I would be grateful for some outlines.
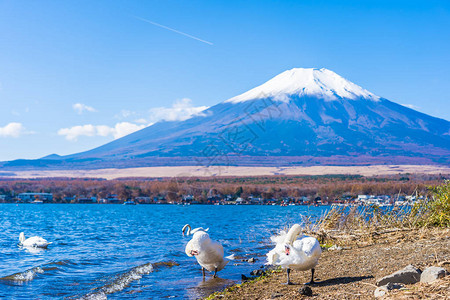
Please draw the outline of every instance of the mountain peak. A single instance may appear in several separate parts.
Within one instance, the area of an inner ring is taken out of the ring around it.
[[[301,96],[309,96],[322,98],[328,101],[336,100],[342,98],[351,99],[355,100],[361,98],[378,101],[379,97],[357,85],[340,76],[334,72],[324,68],[319,69],[315,68],[294,68],[283,72],[263,84],[244,93],[230,99],[224,102],[236,103],[256,99],[270,97],[280,101],[288,101],[290,96],[294,95]]]

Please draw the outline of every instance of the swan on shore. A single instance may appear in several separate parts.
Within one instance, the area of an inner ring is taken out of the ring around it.
[[[205,277],[205,270],[208,270],[210,272],[214,271],[213,278],[217,277],[217,272],[223,269],[230,260],[234,259],[234,255],[224,257],[224,251],[222,245],[210,239],[208,233],[202,230],[197,230],[193,235],[192,239],[187,244],[185,249],[185,253],[190,257],[195,256],[195,257],[202,268],[203,277]]]
[[[314,284],[314,272],[322,251],[319,243],[317,239],[313,237],[303,236],[297,239],[301,232],[301,226],[295,223],[286,234],[285,230],[281,232],[280,235],[271,237],[271,240],[276,243],[276,247],[267,254],[267,264],[281,266],[282,268],[286,268],[287,276],[287,284],[292,284],[289,277],[291,269],[295,270],[304,271],[311,269],[311,280],[308,284]]]
[[[187,230],[186,236],[189,236],[190,234],[194,235],[193,234],[198,231],[202,231],[206,232],[210,229],[209,228],[205,229],[203,227],[199,227],[194,229],[191,229],[191,226],[188,224],[187,224],[183,226],[182,230],[183,236]]]
[[[21,245],[25,247],[42,248],[47,248],[48,245],[52,243],[53,242],[49,242],[43,238],[38,236],[34,236],[27,239],[26,239],[24,234],[22,231],[19,236],[19,240]]]

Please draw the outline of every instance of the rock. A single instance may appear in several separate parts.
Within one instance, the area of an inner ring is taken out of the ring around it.
[[[339,246],[335,245],[331,246],[329,249],[328,247],[328,251],[341,251],[343,248]]]
[[[443,267],[441,266],[450,265],[450,261],[443,261],[439,263],[438,266]]]
[[[252,257],[253,258],[248,259],[247,262],[252,263],[256,262],[256,259]]]
[[[241,279],[242,281],[246,281],[250,279],[249,278],[243,274],[241,274]]]
[[[446,269],[445,269],[441,267],[436,267],[432,266],[425,269],[422,273],[420,278],[420,282],[425,283],[430,283],[438,279],[445,277],[446,273]]]
[[[408,265],[407,267],[394,273],[377,280],[376,285],[378,286],[382,286],[391,283],[413,284],[420,281],[421,271],[413,266],[412,265]]]
[[[385,284],[385,286],[377,287],[375,291],[374,292],[374,297],[377,298],[385,296],[388,292],[388,290],[386,286]]]
[[[404,285],[403,284],[395,283],[389,283],[385,285],[389,291],[395,289],[400,289],[404,287]]]
[[[272,293],[271,297],[272,299],[275,298],[282,297],[283,295],[284,294],[277,292],[273,292],[275,293]]]
[[[393,283],[389,282],[388,284],[378,287],[374,292],[374,296],[377,298],[385,296],[388,292],[389,291],[395,289],[400,289],[404,287],[404,285],[402,284]]]
[[[299,289],[299,293],[302,295],[307,296],[312,296],[313,294],[312,289],[308,286],[303,286],[303,287]]]
[[[258,270],[253,270],[250,274],[250,275],[255,276],[261,276],[265,275],[265,271],[260,269],[256,269]]]

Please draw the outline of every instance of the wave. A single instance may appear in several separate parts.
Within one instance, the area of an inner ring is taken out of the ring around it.
[[[33,280],[37,275],[37,274],[41,274],[45,272],[44,271],[41,267],[38,266],[23,272],[20,272],[10,275],[0,278],[0,280],[4,281],[21,282],[25,282]]]
[[[117,274],[112,281],[104,285],[97,288],[96,291],[92,292],[81,297],[80,299],[87,300],[100,300],[108,298],[106,295],[122,291],[130,285],[133,281],[140,280],[143,276],[151,273],[155,270],[163,266],[167,267],[178,266],[179,264],[175,262],[171,261],[166,262],[148,263],[135,267],[124,273]]]
[[[43,274],[47,271],[57,270],[59,268],[58,266],[69,264],[70,262],[66,260],[62,261],[59,261],[47,263],[39,266],[34,267],[30,269],[0,278],[1,281],[7,281],[11,282],[18,283],[28,282],[36,278],[38,274]]]

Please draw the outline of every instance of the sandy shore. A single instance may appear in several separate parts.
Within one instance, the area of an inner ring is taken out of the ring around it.
[[[285,272],[276,272],[261,280],[257,280],[228,288],[223,292],[210,296],[209,299],[374,299],[374,293],[376,280],[412,264],[422,270],[427,266],[440,265],[450,271],[450,229],[415,230],[397,231],[386,233],[372,233],[363,239],[343,244],[343,250],[337,251],[324,251],[316,269],[315,279],[317,283],[311,286],[313,296],[309,297],[301,295],[298,290],[310,279],[310,272],[291,271],[291,281],[297,285],[285,285],[286,279]],[[432,284],[417,283],[413,285],[407,285],[405,290],[397,290],[390,293],[386,299],[450,299],[450,275]],[[260,265],[255,264],[255,269]]]
[[[85,170],[42,170],[22,171],[0,172],[0,176],[6,178],[34,178],[57,177],[96,178],[114,179],[128,177],[197,177],[220,176],[256,176],[279,175],[314,175],[337,174],[350,174],[367,176],[382,175],[389,175],[409,173],[436,174],[450,174],[450,167],[446,166],[426,165],[372,165],[370,166],[320,166],[302,167],[298,166],[294,167],[248,167],[222,166],[206,167],[190,166],[168,167],[149,167],[117,169],[113,168],[109,169]]]

